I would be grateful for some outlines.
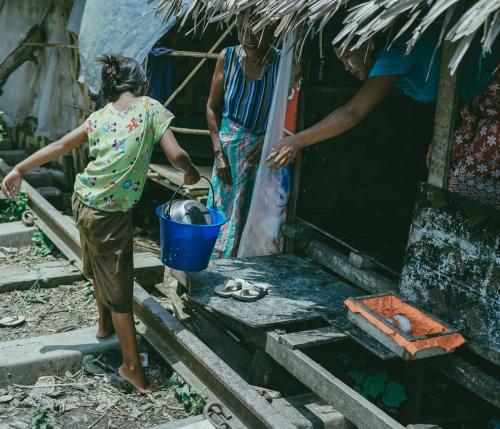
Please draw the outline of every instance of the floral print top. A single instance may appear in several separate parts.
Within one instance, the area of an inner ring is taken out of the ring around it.
[[[88,136],[90,155],[96,159],[89,163],[84,172],[77,175],[74,188],[76,195],[84,204],[103,211],[126,211],[131,209],[139,200],[145,184],[152,150],[154,143],[160,139],[169,126],[174,117],[172,113],[163,107],[161,103],[148,97],[141,97],[137,103],[123,111],[119,111],[110,103],[100,110],[91,114],[85,123],[85,130]]]

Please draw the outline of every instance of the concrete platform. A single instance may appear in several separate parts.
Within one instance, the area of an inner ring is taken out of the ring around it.
[[[5,292],[15,290],[27,290],[39,279],[45,279],[39,283],[42,288],[51,288],[66,284],[71,284],[84,278],[80,271],[77,268],[66,261],[53,261],[36,265],[34,269],[24,266],[0,265],[0,292]]]
[[[2,158],[8,165],[13,166],[14,166],[22,161],[28,157],[28,154],[23,150],[0,150],[0,158]],[[1,146],[0,147],[0,148],[4,149]]]
[[[96,340],[97,326],[74,331],[6,342],[2,343],[2,351],[0,355],[0,387],[4,387],[12,383],[30,385],[34,384],[39,376],[50,375],[64,375],[66,371],[77,372],[81,367],[81,361],[85,354],[98,353],[121,348],[116,334],[104,340]]]
[[[30,227],[25,226],[20,220],[16,222],[4,223],[0,224],[0,246],[7,247],[17,247],[31,245],[32,243],[33,234],[39,229],[36,226]]]

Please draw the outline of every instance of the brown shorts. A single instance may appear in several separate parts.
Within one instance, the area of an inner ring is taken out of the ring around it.
[[[133,236],[132,215],[130,211],[107,212],[92,208],[84,204],[73,193],[72,202],[73,214],[79,230],[83,264],[83,274],[94,281],[98,286],[101,301],[109,310],[119,313],[132,312],[134,275],[133,260]]]

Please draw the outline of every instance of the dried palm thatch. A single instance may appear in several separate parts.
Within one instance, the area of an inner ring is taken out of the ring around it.
[[[490,52],[493,43],[500,32],[500,0],[367,0],[363,2],[355,0],[193,0],[180,25],[184,25],[190,20],[194,21],[194,29],[205,28],[211,22],[227,22],[239,13],[253,6],[251,17],[247,23],[255,32],[272,23],[278,23],[274,32],[280,45],[286,36],[297,28],[297,40],[300,45],[300,52],[307,35],[315,24],[319,32],[338,10],[345,7],[348,11],[347,16],[343,22],[343,27],[333,42],[341,44],[341,49],[355,49],[379,33],[387,33],[390,43],[406,31],[411,31],[412,35],[407,46],[407,52],[411,51],[417,41],[430,25],[436,23],[442,25],[437,48],[445,40],[457,43],[454,55],[449,65],[453,74],[477,33],[482,34],[481,42],[484,52]],[[165,22],[173,14],[180,15],[185,0],[161,0],[158,7],[158,14],[166,11]]]

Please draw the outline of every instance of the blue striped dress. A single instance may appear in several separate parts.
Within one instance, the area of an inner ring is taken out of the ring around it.
[[[245,62],[242,58],[243,49],[241,45],[226,48],[225,55],[224,78],[224,106],[222,112],[223,117],[230,119],[258,136],[264,135],[267,126],[269,111],[271,105],[274,87],[278,71],[280,56],[280,50],[272,46],[268,55],[272,55],[274,57],[271,63],[266,69],[261,77],[253,80],[246,78],[243,69]]]
[[[224,99],[225,103],[222,113],[222,121],[219,132],[222,150],[227,157],[231,171],[232,185],[225,184],[218,176],[215,164],[212,176],[212,183],[214,187],[214,196],[210,195],[207,204],[210,208],[214,204],[217,210],[225,214],[228,220],[222,227],[211,259],[236,257],[241,236],[247,219],[258,170],[258,166],[249,165],[245,158],[255,143],[265,134],[277,76],[281,52],[273,47],[270,52],[273,57],[271,62],[266,68],[260,78],[252,80],[246,78],[242,66],[242,46],[226,47],[225,56],[224,79]]]

